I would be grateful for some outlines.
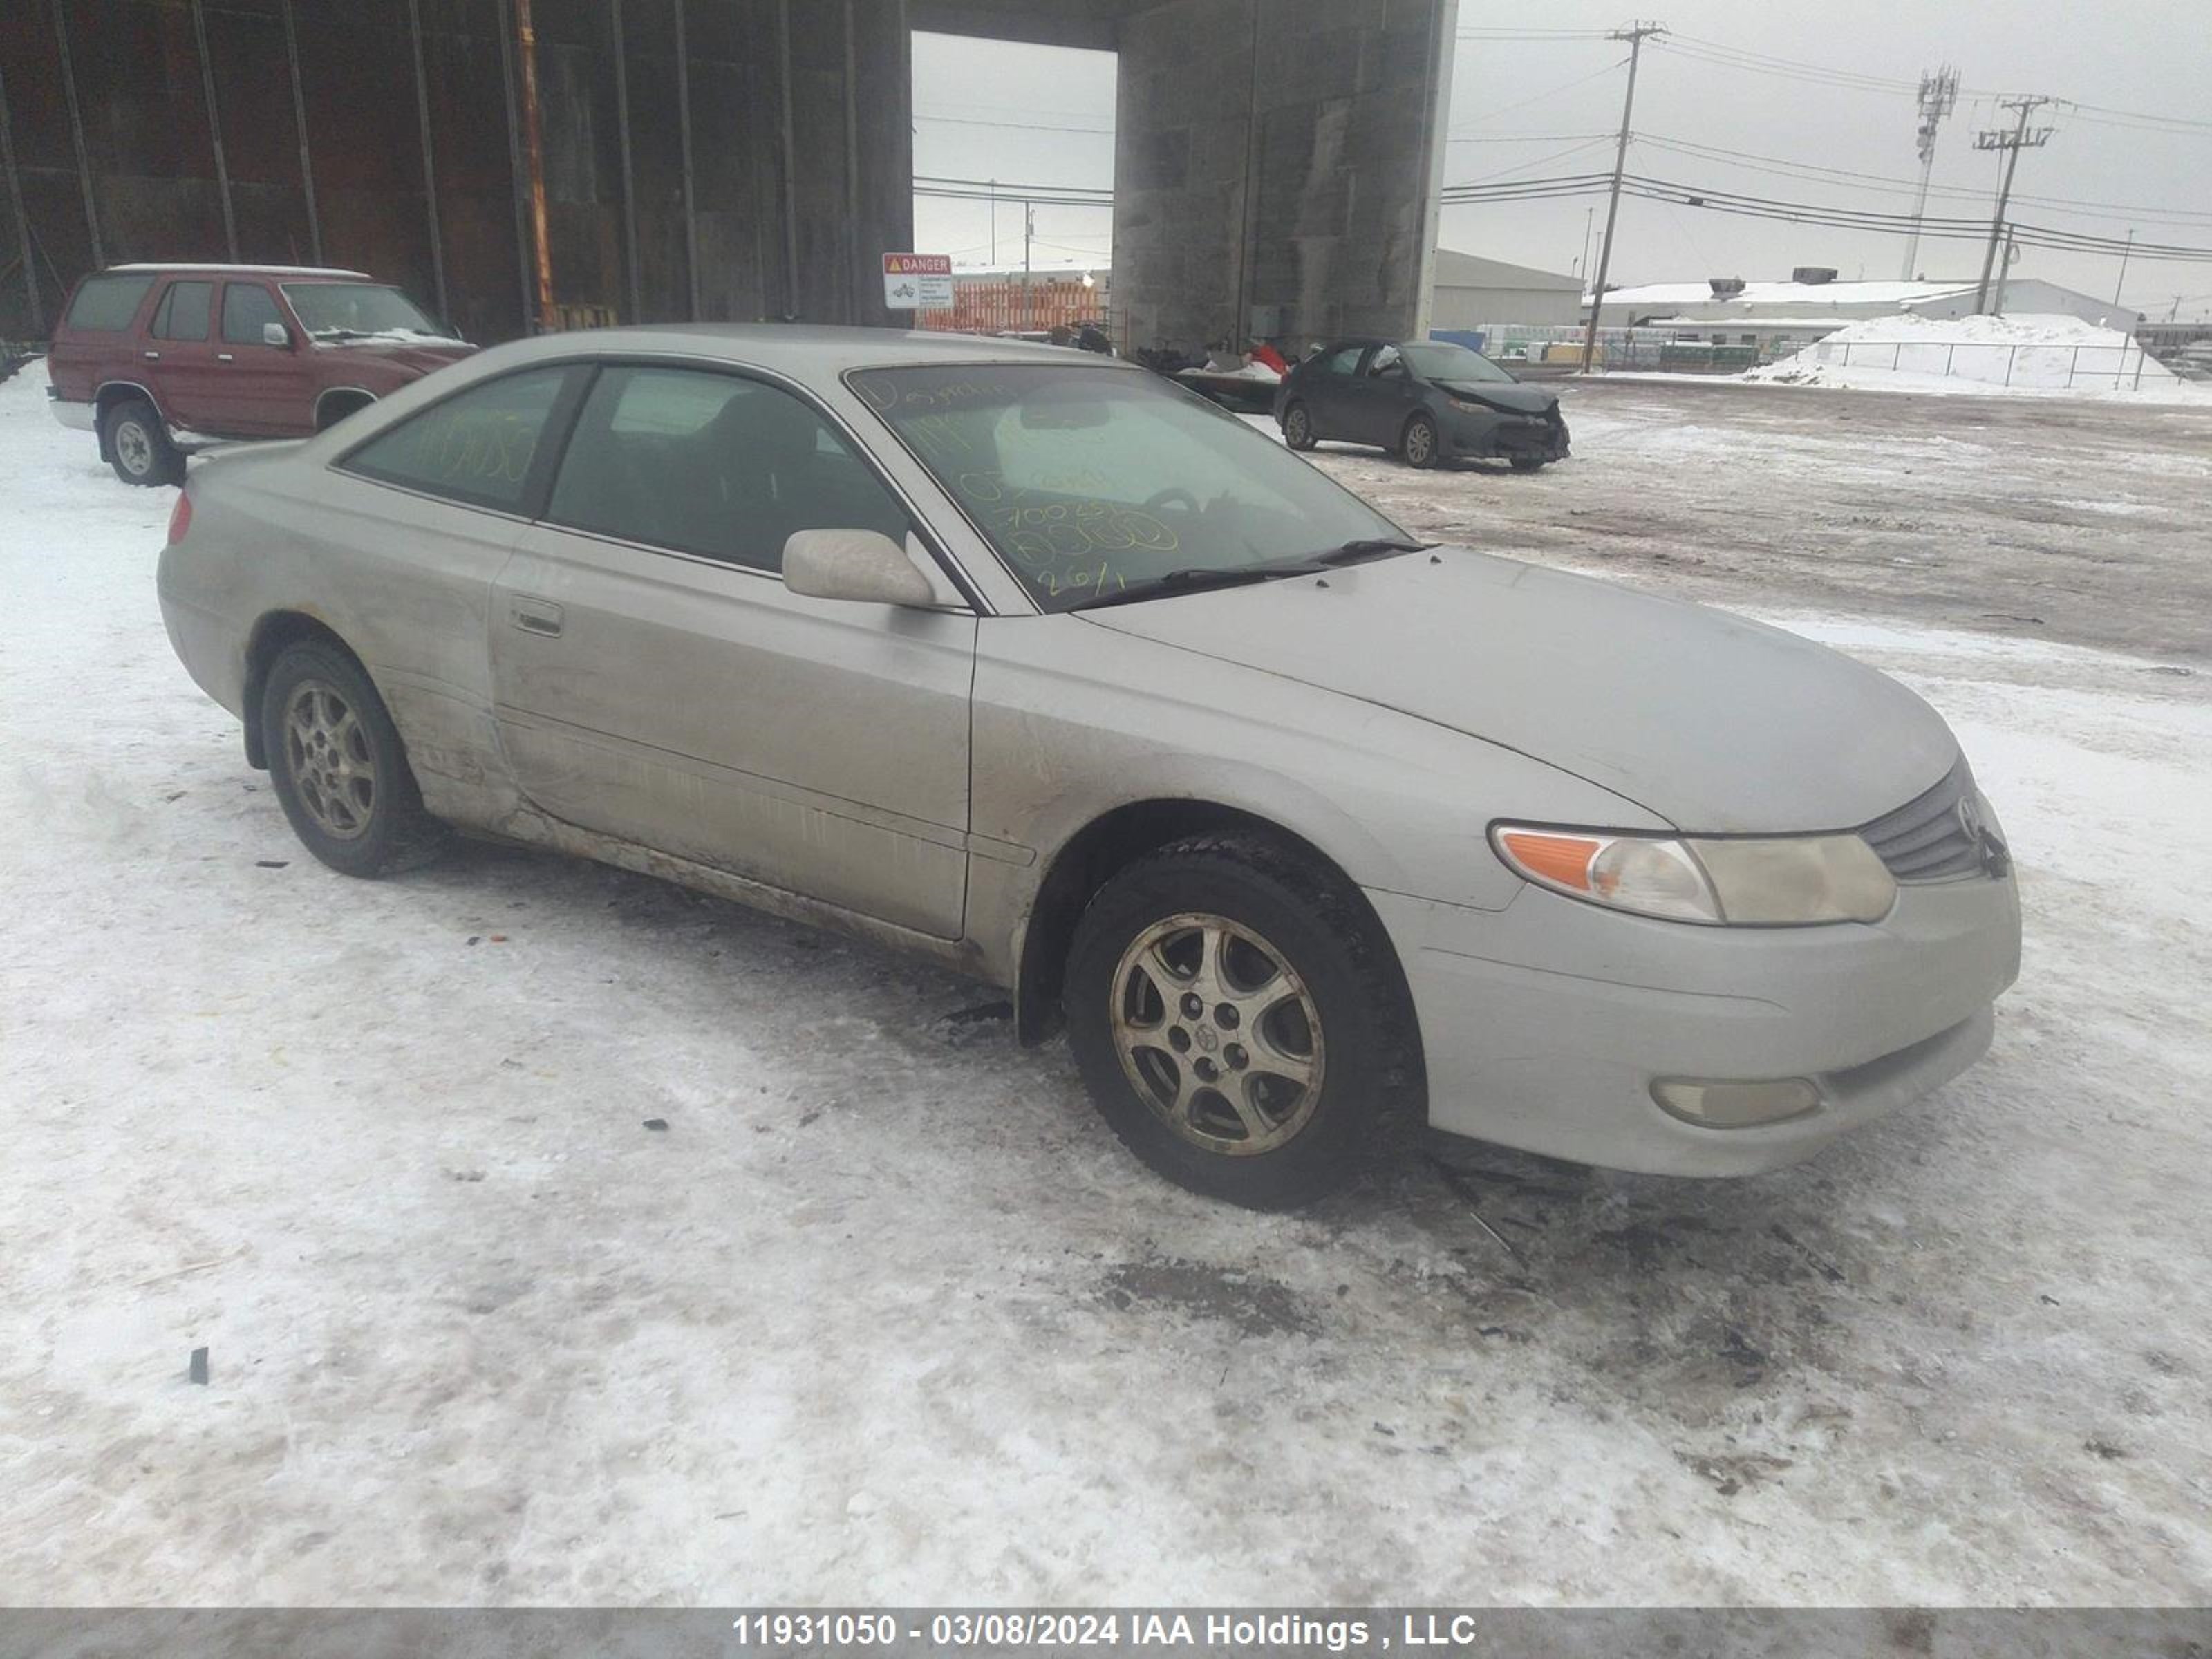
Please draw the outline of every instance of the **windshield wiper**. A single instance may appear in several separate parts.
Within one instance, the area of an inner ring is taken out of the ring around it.
[[[1175,569],[1120,590],[1097,594],[1065,608],[1073,611],[1140,601],[1175,592],[1184,592],[1258,583],[1285,576],[1316,574],[1328,568],[1315,560],[1302,558],[1295,561],[1227,568],[1190,567]]]
[[[1311,563],[1326,567],[1341,566],[1411,552],[1426,550],[1441,544],[1422,543],[1400,538],[1365,538],[1348,541],[1335,548],[1309,556]]]

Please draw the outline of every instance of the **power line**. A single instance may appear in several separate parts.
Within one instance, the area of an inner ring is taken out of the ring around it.
[[[1551,98],[1610,73],[1624,66],[1628,60],[1622,59],[1552,87],[1515,103],[1490,111],[1468,125],[1468,127],[1480,125]],[[1453,129],[1456,132],[1465,132],[1468,128]]]
[[[1910,180],[1776,157],[1765,157],[1649,132],[1634,134],[1635,143],[1766,173],[1837,183],[1840,187],[1900,193],[1914,189]],[[2166,207],[2100,202],[2081,198],[2050,198],[2018,193],[2014,200],[2036,205],[2082,210],[2081,216],[2134,222],[2145,217],[2165,218],[2189,225],[2212,223],[2212,216]],[[1930,195],[1980,201],[1987,192],[1964,187],[1930,185]]]
[[[1613,136],[1608,132],[1589,134],[1551,135],[1480,135],[1449,138],[1448,142],[1454,144],[1487,143],[1516,144],[1522,143],[1566,142],[1571,140],[1604,140]]]
[[[1716,66],[1825,86],[1836,88],[1906,97],[1917,96],[1917,83],[1765,56],[1679,35],[1669,35],[1666,48],[1675,55]]]
[[[1905,214],[1750,195],[1644,175],[1623,174],[1623,193],[1637,198],[1675,206],[1886,234],[1909,235],[1914,219]],[[2019,246],[2087,253],[2116,254],[2131,247],[2132,257],[2212,263],[2212,246],[2145,243],[2014,221],[2007,227]],[[1611,188],[1610,174],[1598,173],[1489,184],[1473,181],[1447,189],[1443,198],[1449,205],[1606,195]],[[1923,234],[1934,237],[1978,241],[1988,234],[1988,222],[1978,216],[1923,217]]]
[[[1112,137],[1115,130],[1111,127],[1095,127],[1068,125],[988,120],[983,118],[921,114],[916,112],[914,119],[938,124],[1002,129],[1086,134]]]
[[[1609,142],[1613,135],[1598,136],[1557,152],[1486,174],[1481,174],[1463,183],[1477,184],[1559,160]]]

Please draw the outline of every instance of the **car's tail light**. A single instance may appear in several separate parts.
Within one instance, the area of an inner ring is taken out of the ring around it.
[[[171,514],[167,534],[167,544],[174,545],[181,542],[189,532],[192,515],[191,500],[187,491],[180,489]]]

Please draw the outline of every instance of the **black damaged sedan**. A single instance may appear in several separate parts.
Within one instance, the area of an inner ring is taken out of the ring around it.
[[[1278,390],[1273,411],[1287,444],[1295,450],[1310,450],[1321,440],[1377,445],[1422,469],[1454,459],[1506,459],[1516,471],[1533,471],[1569,454],[1569,434],[1554,393],[1518,381],[1480,353],[1443,341],[1398,342],[1348,338],[1331,343],[1293,368]]]

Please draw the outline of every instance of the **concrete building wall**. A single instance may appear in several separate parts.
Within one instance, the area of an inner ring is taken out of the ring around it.
[[[1345,332],[1425,332],[1440,155],[1438,114],[1449,93],[1449,42],[1455,29],[1456,0],[1169,0],[1124,16],[1119,29],[1115,258],[1120,329],[1127,345],[1192,347],[1258,334],[1299,341]]]
[[[1297,342],[1337,333],[1426,331],[1455,0],[533,0],[548,228],[556,306],[624,320],[775,318],[885,323],[878,254],[912,246],[910,31],[918,26],[1119,51],[1121,62],[1115,262],[1122,342],[1192,348],[1258,333]],[[0,80],[12,167],[0,214],[0,336],[48,332],[69,285],[99,265],[137,258],[348,264],[399,283],[487,343],[527,331],[536,312],[519,122],[514,0],[0,0]]]

